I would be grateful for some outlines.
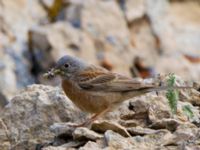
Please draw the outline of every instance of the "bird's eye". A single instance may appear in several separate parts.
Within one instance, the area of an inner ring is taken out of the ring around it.
[[[69,66],[69,64],[67,63],[63,65],[65,66],[63,67],[68,68]]]

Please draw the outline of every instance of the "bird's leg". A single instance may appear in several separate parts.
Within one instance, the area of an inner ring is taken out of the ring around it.
[[[80,124],[76,125],[73,125],[73,127],[85,127],[83,126],[87,127],[88,126],[93,122],[99,117],[104,115],[104,114],[110,110],[111,109],[107,108],[102,111],[93,115],[92,117],[88,119],[84,122]]]

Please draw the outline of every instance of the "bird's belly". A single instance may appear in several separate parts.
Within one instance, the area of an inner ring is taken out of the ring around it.
[[[110,107],[110,104],[118,98],[115,94],[109,93],[103,93],[97,92],[87,91],[80,89],[74,85],[72,84],[68,81],[63,81],[62,84],[63,89],[65,93],[73,103],[83,111],[91,113],[96,113],[100,112],[109,107]]]

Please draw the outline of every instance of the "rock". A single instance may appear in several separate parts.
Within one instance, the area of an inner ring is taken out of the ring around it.
[[[170,108],[169,110],[167,99],[163,96],[157,96],[152,94],[148,94],[148,95],[138,98],[137,98],[134,100],[130,101],[130,107],[135,113],[132,119],[139,119],[143,120],[143,122],[147,121],[146,124],[147,125],[154,122],[159,120],[163,118],[169,118],[171,117]]]
[[[96,2],[91,0],[88,0],[87,4],[86,2],[82,11],[82,17],[83,29],[93,36],[95,38],[104,38],[102,39],[109,41],[112,47],[112,45],[117,48],[121,48],[116,46],[118,46],[128,44],[126,40],[128,40],[128,28],[126,27],[126,23],[123,17],[123,14],[115,1],[100,1]],[[100,23],[98,18],[102,18],[101,19]],[[97,5],[98,3],[98,7],[93,7]],[[113,9],[108,9],[111,8]],[[119,42],[121,43],[116,43]]]
[[[0,51],[0,61],[2,68],[1,66],[0,73],[0,90],[2,94],[3,95],[4,95],[6,99],[10,100],[13,95],[17,92],[17,80],[15,74],[15,68],[16,66],[14,62],[10,56],[3,51]]]
[[[178,126],[176,130],[173,134],[174,134],[174,140],[173,140],[175,144],[179,144],[187,142],[193,142],[193,143],[197,142],[200,136],[200,129],[195,126],[196,125],[190,124],[183,124],[179,126]]]
[[[154,134],[150,134],[143,137],[139,136],[136,136],[131,139],[131,142],[135,149],[146,149],[144,150],[153,149],[151,150],[156,149],[162,149],[166,148],[163,146],[170,144],[173,136],[169,131],[165,130],[161,130],[159,131]]]
[[[111,149],[117,149],[115,150],[126,149],[133,149],[133,144],[132,146],[131,141],[128,140],[117,133],[114,132],[110,130],[109,130],[107,131],[106,131],[104,136],[105,136],[106,145]]]
[[[68,136],[72,136],[72,134],[75,129],[76,128],[71,127],[75,124],[71,123],[54,123],[54,124],[50,126],[50,130],[56,135],[54,136],[60,136],[58,135],[64,134]]]
[[[140,124],[139,124],[137,120],[132,120],[134,119],[130,120],[121,120],[120,119],[119,124],[125,127],[135,127],[139,125],[142,125]]]
[[[81,19],[83,4],[85,2],[77,2],[73,1],[75,2],[71,1],[73,2],[64,10],[64,20],[65,20],[69,22],[70,22],[71,25],[76,28],[81,28],[82,24],[82,17]]]
[[[130,23],[130,35],[131,45],[139,51],[140,51],[140,53],[136,53],[134,59],[132,60],[132,64],[133,66],[136,61],[136,58],[141,58],[142,60],[142,64],[144,64],[144,66],[153,66],[157,65],[157,63],[155,64],[159,58],[160,48],[160,44],[159,39],[154,33],[152,29],[150,20],[149,20],[148,16],[144,15],[144,16],[135,20]],[[156,70],[155,72],[157,72]],[[152,57],[149,57],[150,56]]]
[[[6,150],[10,148],[10,143],[6,142],[8,143],[4,142],[6,143],[2,143],[0,146],[0,147],[2,150]]]
[[[79,57],[92,63],[96,64],[97,60],[96,61],[95,48],[93,42],[87,34],[73,27],[68,23],[60,22],[57,23],[48,25],[45,26],[32,28],[30,31],[29,38],[30,51],[34,58],[35,62],[32,63],[36,65],[32,67],[36,68],[36,73],[37,77],[41,72],[43,72],[48,69],[51,66],[61,57],[65,55],[75,55]],[[42,79],[41,82],[43,82]],[[37,69],[40,68],[42,69]]]
[[[143,128],[139,126],[136,127],[132,127],[127,129],[128,132],[133,136],[137,135],[141,135],[141,136],[149,134],[153,134],[157,132],[160,132],[152,129],[147,128]]]
[[[50,54],[53,58],[54,61],[59,59],[62,56],[68,54],[74,55],[78,55],[84,59],[89,58],[91,59],[91,62],[95,62],[96,59],[94,59],[95,57],[94,52],[95,54],[95,49],[93,44],[90,38],[83,32],[79,30],[74,28],[68,23],[65,23],[59,22],[54,24],[41,27],[34,28],[31,30],[32,34],[33,34],[31,39],[34,44],[33,43],[33,48],[40,48],[40,51],[44,53],[46,51],[50,48],[51,51]],[[43,39],[46,41],[41,41],[37,39]]]
[[[116,123],[109,121],[97,121],[99,122],[94,122],[92,125],[91,129],[97,132],[103,133],[107,131],[107,130],[111,130],[116,132],[122,135],[123,136],[127,137],[131,135],[126,131],[126,130],[125,128]]]
[[[194,105],[200,106],[200,92],[196,90],[189,90],[186,92],[182,91],[180,92],[180,96],[181,100],[192,103]]]
[[[129,101],[126,101],[122,103],[117,107],[103,116],[101,117],[103,118],[99,118],[99,120],[103,120],[106,121],[106,120],[112,123],[114,122],[115,125],[115,123],[119,124],[124,127],[135,127],[135,126],[144,124],[144,119],[147,118],[147,113],[145,114],[138,114],[136,115],[134,111],[129,108],[130,107],[133,107],[131,106],[130,106]]]
[[[95,132],[88,129],[89,128],[79,127],[81,128],[76,128],[74,132],[73,131],[73,136],[74,140],[89,140],[96,141],[98,139],[102,138],[103,136]]]
[[[157,129],[167,129],[171,131],[175,131],[177,127],[181,124],[181,122],[174,119],[164,119],[160,120],[156,122],[155,122],[149,126],[150,128]]]
[[[200,146],[198,145],[190,145],[183,147],[187,150],[196,150],[200,149]],[[180,147],[182,148],[181,145]]]
[[[151,139],[151,142],[155,144],[161,145],[162,146],[170,144],[172,141],[172,139],[173,135],[167,130],[161,130],[159,131],[154,134],[150,134],[145,136],[144,139]]]
[[[36,25],[46,17],[46,14],[43,9],[39,4],[39,0],[33,1],[19,0],[18,2],[2,0],[0,4],[0,17],[1,23],[0,27],[1,51],[3,52],[10,57],[10,61],[5,61],[8,65],[13,62],[14,69],[12,74],[10,71],[9,75],[5,75],[5,76],[10,78],[10,82],[5,85],[9,85],[12,84],[12,86],[9,86],[10,91],[12,96],[8,95],[8,99],[10,100],[14,94],[19,89],[23,88],[28,85],[33,83],[35,78],[31,75],[29,66],[30,64],[29,59],[24,56],[26,51],[27,51],[27,33],[30,27]],[[5,58],[1,58],[2,60],[6,59],[6,55]],[[33,7],[35,8],[33,9],[29,9]],[[3,79],[4,77],[0,77]],[[7,66],[6,69],[8,69]],[[23,9],[20,8],[25,8]]]
[[[200,7],[196,1],[175,2],[171,3],[167,0],[160,1],[154,0],[146,0],[147,16],[149,17],[153,31],[158,38],[159,39],[161,52],[164,57],[157,60],[155,64],[158,72],[166,73],[173,72],[184,77],[185,79],[189,79],[199,80],[199,65],[195,65],[189,62],[181,55],[184,54],[195,56],[200,56],[200,51],[198,50],[199,44],[200,31],[198,27],[200,25],[200,21],[197,19],[200,15]],[[171,62],[172,65],[169,68],[168,62]],[[187,10],[192,10],[189,12],[185,11]],[[178,62],[182,62],[181,64]]]
[[[23,91],[14,97],[4,109],[0,115],[2,120],[5,125],[0,127],[0,132],[1,136],[0,137],[1,145],[4,145],[9,142],[12,148],[16,145],[21,149],[25,149],[27,146],[32,149],[38,144],[43,143],[50,142],[54,138],[55,134],[50,131],[49,128],[54,122],[66,122],[71,121],[69,122],[77,121],[83,117],[78,109],[74,107],[71,101],[66,98],[59,88],[55,88],[42,85],[33,85],[28,87]]]
[[[136,113],[134,114],[140,114],[147,113],[147,112],[149,108],[149,104],[147,100],[146,102],[146,98],[147,97],[143,96],[139,98],[136,98],[130,101],[129,104],[129,109],[130,109]]]
[[[155,68],[157,71],[158,72],[166,73],[170,73],[172,72],[180,76],[185,80],[191,80],[191,79],[199,81],[199,77],[198,75],[200,70],[199,65],[196,65],[192,64],[184,58],[184,56],[180,54],[174,54],[172,55],[160,56],[162,57],[158,58],[157,62],[160,62],[155,64]],[[168,65],[168,62],[170,62],[174,65]],[[181,64],[178,62],[182,62]]]
[[[102,118],[106,120],[115,120],[116,123],[118,121],[122,118],[120,117],[124,118],[122,117],[130,114],[134,112],[128,108],[129,106],[129,101],[126,101],[122,103],[117,107],[103,116]]]
[[[66,148],[61,146],[57,147],[49,146],[50,147],[42,148],[42,150],[66,150]]]
[[[65,149],[70,150],[75,150],[76,148],[77,147],[78,147],[84,144],[84,142],[77,141],[74,141],[70,142],[66,143],[68,144],[64,144],[60,146],[50,146],[42,148],[42,150],[67,150]]]
[[[199,109],[199,108],[194,106],[191,104],[187,102],[181,102],[181,100],[178,104],[177,108],[178,110],[178,112],[176,116],[178,120],[186,122],[186,121],[200,123],[199,116],[200,118]],[[186,106],[189,107],[192,112],[192,115],[190,116],[184,111],[184,107]]]
[[[47,15],[46,14],[44,10],[39,3],[39,1],[31,1],[21,0],[17,1],[19,2],[2,0],[0,7],[1,8],[0,15],[3,18],[5,25],[6,23],[9,28],[9,30],[12,30],[16,39],[19,40],[25,40],[27,32],[30,27],[38,22],[43,18]],[[23,8],[34,7],[34,9],[21,9],[23,6]],[[15,22],[15,25],[13,25],[13,22]],[[10,11],[11,10],[13,11]],[[17,12],[19,13],[16,13]],[[24,23],[25,22],[27,23]],[[19,33],[21,34],[18,34]]]
[[[130,23],[135,20],[139,18],[142,18],[145,14],[145,0],[137,0],[135,1],[127,0],[125,4],[125,13],[127,21]]]
[[[54,49],[51,53],[55,60],[58,60],[61,56],[68,54],[75,55],[75,54],[83,59],[88,60],[88,62],[93,63],[95,64],[96,60],[95,52],[95,48],[93,43],[89,36],[85,33],[79,30],[74,28],[67,23],[57,23],[53,25],[52,24],[52,28],[51,25],[48,34],[49,41],[51,42],[52,48],[53,49]]]
[[[162,1],[156,1],[156,6],[155,4],[155,0],[148,0],[147,3],[147,13],[151,20],[153,29],[161,41],[162,49],[167,52],[177,51],[188,52],[195,54],[200,54],[198,50],[199,44],[197,39],[198,39],[200,31],[198,28],[199,23],[200,23],[197,18],[199,17],[200,13],[199,5],[193,1],[181,3],[173,3],[169,4],[169,1],[166,0]],[[187,13],[185,10],[187,10],[190,9],[191,11]],[[162,22],[160,18],[164,18],[162,20]],[[195,33],[197,34],[193,34],[193,30]],[[189,39],[188,41],[188,37],[190,37]],[[181,25],[184,24],[184,26]],[[195,18],[194,16],[195,13]]]
[[[5,94],[4,96],[1,92],[0,95],[0,107],[1,109],[8,104],[8,100],[5,96]]]
[[[130,37],[128,29],[122,12],[116,1],[97,1],[89,0],[83,5],[82,14],[82,26],[83,30],[87,33],[94,39],[95,47],[98,53],[97,54],[100,58],[98,59],[101,59],[105,57],[112,61],[113,65],[113,71],[121,72],[121,73],[129,75],[130,74],[128,71],[129,65],[127,65],[132,63],[132,57],[129,57],[134,55],[135,51],[132,47],[130,43]],[[126,59],[126,62],[122,61]],[[98,19],[101,18],[100,20]],[[119,56],[120,53],[120,58]]]
[[[186,122],[188,119],[190,122],[194,122],[198,123],[199,121],[199,111],[197,108],[197,107],[192,106],[190,103],[186,102],[178,101],[177,108],[177,113],[176,115],[172,115],[172,113],[169,107],[168,101],[166,97],[165,95],[164,97],[165,92],[161,92],[158,96],[151,94],[149,94],[143,97],[140,97],[140,99],[137,99],[130,101],[130,108],[135,112],[129,120],[134,119],[139,119],[139,118],[143,120],[143,124],[144,123],[146,119],[146,126],[148,126],[148,125],[160,122],[164,119],[164,120],[168,118],[168,119],[172,117],[176,118],[176,121]],[[183,109],[186,106],[190,107],[193,116],[192,117],[188,117],[186,113],[185,113]],[[184,82],[184,81],[179,80],[179,78],[177,78],[177,86],[187,86]],[[180,90],[183,92],[187,93],[187,89],[185,90]],[[148,98],[148,102],[147,100]]]
[[[151,103],[150,104],[148,112],[148,117],[150,121],[151,122],[153,123],[161,119],[166,118],[170,118],[171,116],[171,111],[168,105],[168,101],[167,101],[166,97],[162,96],[158,96],[154,97],[150,96],[151,97],[148,97]]]
[[[133,127],[138,126],[145,127],[149,124],[148,115],[148,110],[149,104],[145,97],[146,96],[142,96],[142,97],[131,99],[133,100],[130,100],[128,105],[126,109],[128,110],[130,110],[125,113],[121,113],[119,122],[122,126],[129,127]]]
[[[152,149],[150,150],[157,149],[163,149],[164,147],[164,145],[170,144],[173,136],[170,132],[166,130],[162,130],[154,134],[150,134],[142,137],[143,136],[137,136],[126,138],[125,138],[114,132],[109,130],[105,134],[105,139],[107,144],[110,149],[130,149],[142,149],[147,150]]]
[[[98,150],[102,150],[103,147],[99,144],[94,142],[88,141],[90,142],[87,142],[84,146],[79,149],[80,150],[88,150],[93,149]]]

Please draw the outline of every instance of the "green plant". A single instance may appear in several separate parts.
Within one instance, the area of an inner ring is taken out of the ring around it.
[[[168,100],[168,103],[170,107],[172,113],[175,114],[177,113],[177,105],[179,98],[179,94],[178,90],[174,88],[176,80],[176,78],[174,74],[169,74],[169,77],[167,81],[167,85],[169,88],[167,91],[166,96]],[[193,118],[194,116],[193,112],[190,106],[191,105],[186,105],[182,107],[182,110],[187,117],[188,115],[188,118]]]
[[[176,78],[174,75],[175,74],[169,74],[169,77],[167,81],[167,85],[169,88],[167,91],[166,96],[168,100],[168,103],[173,114],[176,114],[177,110],[177,104],[179,97],[179,95],[178,91],[173,88],[175,84]]]
[[[194,116],[192,109],[191,111],[191,106],[190,105],[186,105],[182,107],[182,110],[184,113],[188,118],[193,118]]]

